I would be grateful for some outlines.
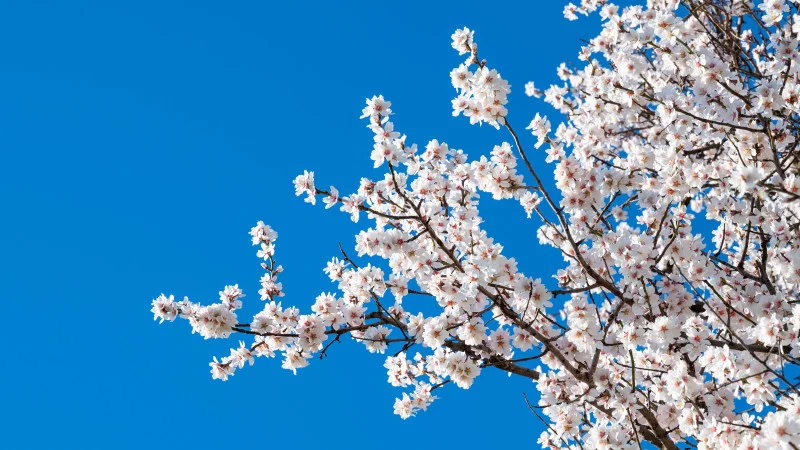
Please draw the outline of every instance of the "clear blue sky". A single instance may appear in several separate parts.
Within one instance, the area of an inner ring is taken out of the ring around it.
[[[532,79],[541,89],[556,81],[555,68],[563,60],[576,60],[581,38],[591,39],[600,28],[596,17],[570,23],[561,17],[562,1],[494,2],[231,2],[58,2],[4,1],[0,7],[0,197],[5,212],[0,223],[0,300],[3,304],[0,434],[2,448],[226,448],[347,447],[406,448],[406,439],[440,441],[453,424],[462,431],[449,435],[448,447],[487,449],[512,444],[533,447],[542,427],[524,405],[523,392],[536,396],[531,382],[486,370],[469,391],[447,386],[428,412],[404,422],[392,413],[392,404],[402,391],[387,384],[383,358],[350,341],[335,347],[327,360],[316,360],[296,376],[280,368],[280,361],[261,359],[225,383],[210,379],[208,364],[212,356],[223,356],[236,341],[204,341],[183,322],[158,326],[149,312],[150,300],[163,291],[209,304],[226,284],[238,283],[247,293],[245,312],[261,309],[256,291],[261,270],[247,233],[258,219],[279,231],[278,250],[288,302],[307,309],[319,292],[334,289],[320,269],[337,253],[337,241],[352,249],[355,226],[345,214],[308,205],[293,195],[292,178],[304,169],[315,171],[319,185],[352,193],[360,177],[375,175],[369,156],[373,139],[359,116],[365,98],[380,93],[393,102],[397,128],[420,146],[436,137],[476,158],[510,137],[489,127],[469,126],[467,119],[451,117],[449,71],[464,59],[450,48],[450,35],[457,26],[475,28],[482,56],[512,84],[510,119],[521,130],[537,111],[549,114],[554,125],[560,121],[544,103],[523,96],[523,84]],[[526,272],[549,282],[561,260],[536,245],[535,226],[517,204],[491,204],[487,195],[486,225]]]

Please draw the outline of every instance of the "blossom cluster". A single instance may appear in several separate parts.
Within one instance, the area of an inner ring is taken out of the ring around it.
[[[381,96],[368,99],[362,115],[373,135],[372,161],[382,176],[362,179],[357,191],[343,197],[336,188],[318,189],[313,171],[295,178],[296,194],[314,205],[319,196],[326,208],[337,207],[354,221],[365,215],[369,222],[356,236],[355,254],[332,258],[325,269],[337,293],[320,293],[308,315],[275,301],[284,294],[275,257],[275,232],[261,221],[250,233],[265,272],[260,293],[265,306],[246,324],[236,318],[244,297],[237,285],[220,291],[220,303],[205,306],[163,295],[153,301],[153,314],[164,322],[184,317],[203,338],[225,338],[234,333],[253,337],[210,366],[213,377],[225,379],[259,356],[283,358],[283,368],[298,371],[346,334],[371,352],[384,354],[389,384],[404,389],[393,408],[404,419],[427,409],[436,398],[434,392],[450,383],[467,390],[489,368],[532,379],[540,397],[532,410],[549,423],[537,441],[545,448],[637,449],[645,441],[659,448],[800,448],[800,229],[800,53],[800,11],[794,2],[650,0],[646,6],[619,7],[603,0],[585,0],[564,10],[567,19],[599,12],[604,28],[579,53],[584,67],[558,67],[559,83],[541,91],[529,82],[526,95],[544,100],[567,118],[556,126],[537,113],[528,126],[531,138],[517,133],[506,110],[511,86],[479,57],[474,32],[464,27],[452,35],[452,47],[468,59],[451,72],[454,114],[504,130],[509,139],[475,158],[436,139],[418,147],[394,129],[392,104]],[[551,287],[519,270],[517,261],[482,228],[481,199],[516,201],[531,220],[539,242],[560,252],[564,262]],[[538,171],[551,165],[556,189],[550,189]],[[403,300],[412,295],[426,302],[425,308],[407,308]]]
[[[473,38],[474,32],[465,28],[456,31],[452,37],[453,41],[452,45],[460,54],[469,53],[470,55],[466,62],[452,71],[450,75],[453,86],[458,90],[459,94],[452,102],[454,117],[462,114],[470,119],[471,124],[485,122],[497,128],[504,123],[504,118],[508,112],[505,106],[508,102],[507,97],[510,92],[510,85],[500,75],[496,70],[487,68],[484,62],[479,62],[477,58],[477,46]]]

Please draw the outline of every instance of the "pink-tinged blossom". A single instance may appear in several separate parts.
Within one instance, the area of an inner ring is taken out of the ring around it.
[[[304,200],[312,205],[316,203],[315,193],[316,194],[314,182],[314,172],[304,171],[304,175],[299,175],[295,178],[294,182],[296,194],[298,196],[305,194],[308,196]]]
[[[231,309],[237,309],[242,307],[242,303],[240,299],[246,296],[238,286],[238,284],[231,286],[225,286],[224,290],[219,292],[220,300],[223,304],[227,306]]]
[[[152,301],[152,308],[151,310],[154,314],[154,320],[160,319],[160,323],[167,321],[174,321],[178,314],[178,309],[174,301],[174,296],[170,295],[169,298],[162,294]]]
[[[465,28],[457,30],[453,33],[452,38],[452,47],[461,55],[472,51],[473,36],[474,32],[465,27]]]

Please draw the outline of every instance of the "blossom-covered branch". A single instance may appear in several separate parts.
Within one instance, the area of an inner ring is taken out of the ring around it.
[[[212,376],[225,380],[257,356],[283,358],[283,368],[295,371],[348,335],[374,353],[385,353],[388,382],[405,390],[395,402],[395,412],[405,419],[430,406],[434,391],[452,383],[467,390],[482,370],[491,368],[531,379],[541,395],[529,408],[548,425],[538,441],[545,448],[638,449],[645,441],[658,448],[800,449],[800,201],[800,54],[800,17],[797,1],[769,0],[756,4],[742,0],[650,0],[646,6],[619,7],[601,0],[586,0],[564,8],[568,20],[597,12],[604,21],[602,32],[580,51],[583,67],[558,67],[561,84],[541,90],[528,82],[524,93],[544,100],[566,116],[554,129],[549,119],[536,113],[528,126],[532,139],[520,133],[507,108],[511,85],[479,55],[472,30],[456,30],[451,46],[467,59],[449,74],[454,88],[453,115],[498,128],[501,138],[489,154],[472,157],[435,139],[420,149],[394,128],[392,104],[381,96],[368,99],[362,114],[374,136],[371,158],[383,174],[375,179],[362,178],[358,191],[347,195],[317,186],[313,171],[295,178],[296,194],[368,222],[356,236],[355,258],[342,251],[325,267],[337,293],[321,293],[307,315],[276,300],[284,295],[275,254],[276,233],[261,221],[250,232],[265,271],[259,292],[265,307],[248,322],[237,319],[244,295],[237,286],[226,286],[218,303],[207,306],[162,295],[153,301],[153,313],[163,321],[182,317],[204,338],[226,338],[233,334],[250,340],[211,364]],[[554,247],[564,258],[553,289],[519,270],[515,258],[483,229],[479,206],[487,198],[518,202],[542,245]],[[542,177],[547,163],[553,168],[555,190]],[[418,296],[423,306],[405,307],[407,296]]]

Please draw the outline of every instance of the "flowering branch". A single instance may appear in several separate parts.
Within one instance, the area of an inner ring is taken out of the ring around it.
[[[357,223],[365,215],[368,223],[356,236],[355,256],[333,257],[325,269],[337,292],[320,294],[307,315],[277,301],[284,293],[275,256],[276,233],[261,221],[250,232],[264,271],[259,292],[265,306],[248,324],[238,321],[244,295],[237,285],[224,287],[218,303],[207,306],[162,295],[153,301],[152,313],[163,321],[184,317],[203,338],[226,338],[235,333],[252,340],[211,363],[212,376],[224,380],[258,357],[282,357],[284,368],[296,372],[347,335],[373,353],[389,353],[384,364],[390,385],[406,389],[395,402],[394,411],[405,419],[427,409],[436,398],[431,392],[450,384],[467,390],[484,369],[493,368],[533,380],[541,398],[535,406],[524,397],[531,411],[548,426],[538,439],[543,448],[645,449],[644,441],[657,448],[800,448],[800,383],[792,382],[800,371],[800,155],[798,148],[800,125],[800,17],[796,1],[765,0],[756,7],[746,0],[655,0],[622,9],[604,0],[584,0],[563,10],[570,21],[597,11],[604,22],[602,32],[580,51],[583,67],[558,67],[561,84],[540,90],[528,82],[525,93],[544,100],[567,117],[557,128],[537,113],[527,128],[536,141],[526,144],[508,118],[509,83],[479,55],[473,32],[466,28],[454,32],[452,47],[467,59],[449,74],[456,92],[452,115],[507,131],[511,138],[476,159],[435,139],[420,148],[394,129],[392,104],[379,95],[368,100],[362,114],[373,134],[372,161],[383,174],[375,179],[362,178],[358,191],[342,197],[336,188],[318,189],[313,171],[295,178],[296,193],[309,203],[337,207]],[[558,249],[564,260],[553,289],[519,271],[517,261],[482,228],[481,193],[494,200],[514,200],[533,221],[540,244]],[[548,189],[541,175],[545,163],[552,165],[556,189]],[[413,311],[402,302],[408,294],[420,297]]]

